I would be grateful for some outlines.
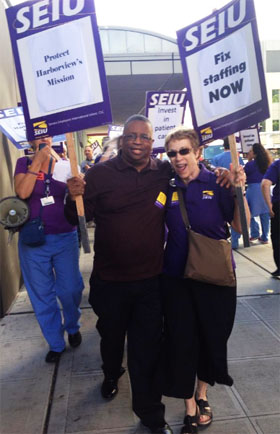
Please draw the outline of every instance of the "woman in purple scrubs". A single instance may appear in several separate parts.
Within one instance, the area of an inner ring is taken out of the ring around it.
[[[250,228],[251,234],[250,241],[259,240],[263,245],[268,243],[269,226],[270,222],[269,210],[261,191],[261,182],[266,171],[272,162],[272,159],[268,151],[260,144],[255,143],[252,147],[248,154],[248,161],[244,168],[247,178],[248,187],[246,193],[246,197],[249,205],[251,216]],[[261,228],[262,232],[261,235],[259,225],[255,218],[255,217],[260,216]]]
[[[198,137],[195,131],[180,128],[168,133],[165,144],[166,152],[176,173],[175,179],[171,182],[167,199],[166,220],[168,235],[166,247],[163,280],[163,289],[165,321],[165,364],[164,395],[185,399],[186,413],[181,433],[186,434],[197,433],[198,426],[205,427],[212,422],[212,412],[207,399],[207,386],[217,383],[231,386],[233,381],[228,372],[227,361],[227,343],[233,327],[236,307],[236,287],[223,287],[183,278],[184,269],[188,253],[188,236],[181,215],[178,199],[177,188],[182,188],[190,224],[194,231],[215,239],[227,239],[227,223],[233,226],[236,231],[241,232],[238,205],[232,188],[220,187],[215,174],[206,169],[199,161],[201,150]],[[233,186],[238,182],[245,186],[245,174],[240,166],[237,171],[229,172],[228,178]],[[249,224],[249,211],[246,203],[247,220]]]
[[[30,212],[29,221],[40,215],[44,225],[45,241],[43,245],[32,247],[23,242],[21,230],[19,234],[19,241],[18,245],[20,264],[25,285],[37,319],[43,334],[49,346],[49,350],[45,358],[46,363],[56,363],[65,349],[64,332],[68,332],[68,341],[71,347],[78,347],[82,340],[79,321],[80,315],[80,305],[82,293],[84,287],[82,277],[79,268],[79,258],[78,239],[76,227],[69,224],[64,215],[64,203],[67,187],[66,183],[55,180],[52,175],[55,163],[51,156],[51,149],[52,138],[48,137],[31,142],[34,152],[33,158],[22,157],[17,160],[14,179],[16,192],[19,197],[28,201]],[[58,301],[60,301],[62,308],[62,314]]]

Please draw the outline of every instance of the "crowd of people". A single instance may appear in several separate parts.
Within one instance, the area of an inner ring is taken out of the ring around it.
[[[45,243],[34,248],[25,244],[19,232],[19,255],[25,285],[44,336],[49,345],[46,362],[51,363],[57,362],[65,349],[64,333],[68,332],[68,342],[74,348],[82,343],[79,323],[81,294],[84,286],[79,269],[79,255],[75,196],[83,195],[86,221],[95,220],[94,260],[90,283],[89,302],[98,319],[96,326],[100,336],[100,351],[104,376],[101,393],[105,400],[114,399],[118,392],[118,381],[125,371],[122,365],[126,338],[127,342],[127,364],[132,393],[132,408],[143,424],[154,434],[172,434],[172,429],[165,419],[165,407],[162,401],[163,395],[184,399],[185,407],[181,434],[197,433],[198,429],[209,426],[213,419],[213,413],[207,397],[207,387],[216,383],[232,386],[233,380],[228,371],[227,356],[227,343],[233,327],[236,305],[236,283],[232,286],[223,286],[184,277],[184,267],[188,259],[189,238],[180,210],[178,192],[182,195],[191,226],[197,233],[216,240],[226,240],[230,237],[229,226],[237,233],[241,232],[238,201],[235,196],[235,185],[244,188],[247,174],[248,187],[244,203],[247,221],[251,226],[251,238],[260,238],[264,243],[268,237],[267,223],[269,214],[271,221],[271,236],[276,270],[272,275],[279,276],[279,159],[273,163],[258,145],[252,147],[252,159],[245,165],[213,172],[200,163],[201,149],[196,131],[180,127],[167,134],[165,145],[170,162],[152,158],[153,128],[149,119],[140,115],[133,115],[125,121],[123,133],[99,162],[91,165],[92,157],[86,147],[86,160],[82,167],[83,176],[70,178],[65,184],[52,178],[55,163],[50,152],[51,138],[33,141],[34,158],[24,157],[18,160],[15,172],[15,189],[18,196],[28,201],[31,212],[30,219],[40,216],[45,228]],[[261,235],[257,230],[255,217],[264,215]],[[272,199],[269,191],[273,184],[274,188]],[[63,305],[61,315],[57,299]],[[231,255],[232,271],[236,266]],[[43,141],[46,146],[38,148]],[[261,193],[264,199],[261,205]]]

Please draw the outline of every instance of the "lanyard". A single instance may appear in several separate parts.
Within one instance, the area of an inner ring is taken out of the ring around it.
[[[50,157],[49,167],[48,168],[48,172],[46,176],[45,177],[45,182],[44,180],[45,186],[45,196],[48,197],[49,197],[50,191],[50,184],[51,180],[50,179],[51,175],[51,171],[53,159],[54,158]]]

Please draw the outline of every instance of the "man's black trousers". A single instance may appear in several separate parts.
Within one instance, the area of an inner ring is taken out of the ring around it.
[[[162,334],[162,312],[160,296],[159,280],[158,276],[148,279],[130,282],[115,282],[101,280],[95,276],[91,276],[89,301],[98,318],[96,326],[101,337],[100,347],[103,364],[102,368],[106,377],[118,378],[123,358],[125,339],[127,334],[127,361],[132,390],[133,410],[145,425],[151,427],[164,425],[164,406],[161,402],[160,388],[156,381],[160,353]]]

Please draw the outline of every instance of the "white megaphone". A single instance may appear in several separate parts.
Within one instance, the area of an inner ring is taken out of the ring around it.
[[[9,238],[8,242],[9,244],[13,235],[18,229],[22,225],[26,222],[29,217],[29,208],[26,202],[22,200],[15,196],[12,196],[4,198],[0,201],[0,224],[4,225],[5,229],[9,230]]]

